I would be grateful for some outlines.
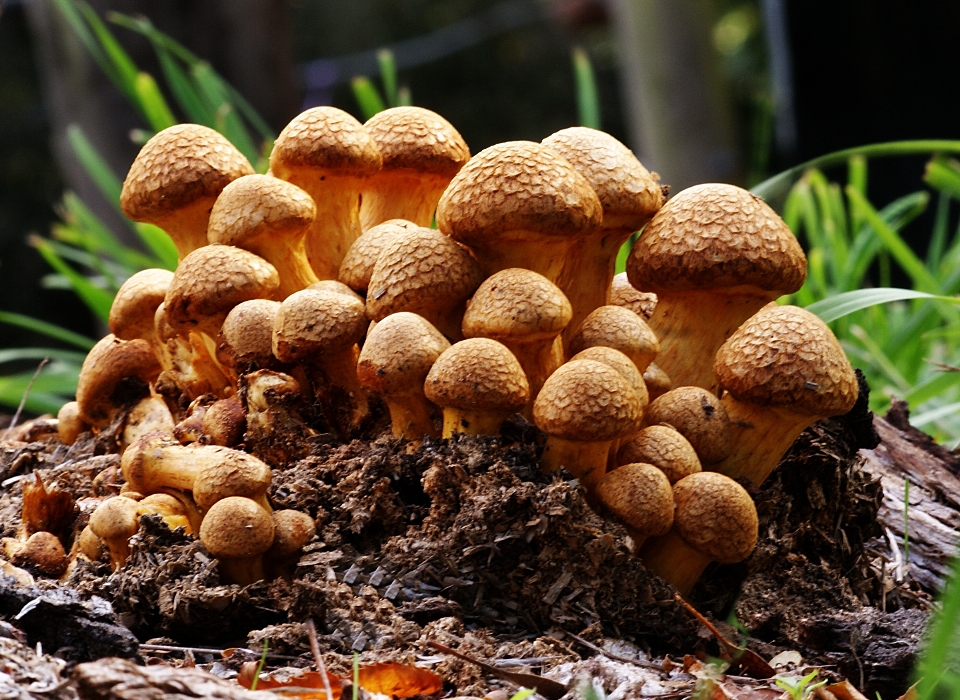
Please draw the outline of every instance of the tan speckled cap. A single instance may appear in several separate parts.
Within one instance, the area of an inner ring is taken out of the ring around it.
[[[731,336],[718,352],[714,368],[722,387],[739,400],[759,405],[783,407],[795,412],[827,417],[844,414],[852,408],[858,396],[858,384],[852,368],[836,337],[818,317],[799,307],[769,305],[752,317]]]
[[[239,372],[245,372],[252,368],[271,368],[277,363],[272,351],[273,324],[280,307],[280,302],[264,299],[254,299],[240,303],[231,310],[226,317],[217,336],[217,358],[223,364]]]
[[[179,124],[163,130],[151,138],[142,148],[131,167],[123,184],[120,202],[123,213],[134,221],[153,223],[165,229],[169,219],[177,212],[199,203],[207,213],[222,189],[234,179],[254,172],[249,162],[227,139],[211,128],[194,124]],[[171,231],[182,257],[205,241],[205,219],[197,241],[181,241]]]
[[[619,350],[604,346],[594,346],[581,351],[571,358],[571,361],[584,360],[590,360],[600,362],[618,371],[624,379],[637,395],[643,408],[649,404],[649,396],[647,388],[640,372],[632,360]]]
[[[619,306],[609,305],[597,308],[586,317],[580,327],[571,339],[568,350],[571,355],[589,347],[600,346],[612,347],[626,354],[642,373],[659,353],[659,342],[650,327],[636,314],[628,309]]]
[[[607,365],[591,360],[580,360],[562,365],[547,379],[534,405],[534,419],[538,427],[549,435],[572,441],[587,442],[611,441],[629,433],[638,427],[642,413],[640,400],[617,371]]]
[[[702,471],[701,463],[692,445],[675,429],[666,425],[653,425],[624,440],[617,455],[618,464],[646,463],[655,466],[665,474],[671,484],[691,474]]]
[[[109,326],[111,333],[123,340],[131,340],[139,338],[152,342],[155,337],[154,318],[157,307],[162,303],[173,278],[173,272],[163,269],[146,269],[135,273],[122,284],[115,297],[109,313]]]
[[[657,301],[656,294],[636,290],[629,282],[625,271],[614,276],[611,287],[610,304],[627,308],[639,315],[645,321],[649,321],[653,314]]]
[[[287,557],[294,554],[312,539],[316,532],[316,523],[308,514],[290,508],[273,512],[272,517],[274,523],[275,537],[269,551],[269,556],[278,558]]]
[[[356,375],[363,386],[374,392],[387,396],[409,392],[413,390],[421,391],[428,372],[441,354],[451,347],[449,341],[423,317],[409,312],[400,312],[384,317],[368,335],[360,354]]]
[[[797,291],[802,285],[806,276],[806,259],[794,235],[778,215],[758,197],[736,186],[724,184],[702,184],[684,190],[668,201],[647,226],[632,250],[626,267],[630,283],[639,290],[657,293],[730,287],[752,287],[769,292],[771,298]]]
[[[130,396],[114,396],[126,378],[137,378],[145,385],[156,380],[161,368],[149,342],[139,339],[123,341],[110,334],[104,337],[90,350],[82,364],[77,387],[76,398],[81,418],[90,424],[102,427],[108,426],[118,408],[125,400],[142,397],[145,393],[130,385]]]
[[[364,337],[368,325],[362,301],[334,292],[307,289],[292,295],[282,302],[274,321],[273,340],[273,354],[283,362],[322,361],[324,355],[332,355],[347,351]]]
[[[277,177],[287,180],[290,171],[297,168],[328,169],[341,175],[367,177],[378,171],[382,164],[382,159],[375,143],[361,123],[348,113],[334,107],[322,106],[308,109],[296,117],[282,130],[275,143],[270,158],[270,170]]]
[[[666,534],[672,526],[674,517],[674,498],[670,484],[663,472],[653,465],[636,463],[625,465],[604,475],[599,481],[596,487],[596,496],[605,507],[615,516],[636,530],[639,535],[656,536]]]
[[[474,338],[458,342],[441,354],[427,375],[424,387],[425,396],[437,405],[468,410],[486,410],[512,413],[521,410],[527,402],[529,394],[528,382],[519,363],[511,352],[499,342],[483,338]]]
[[[657,174],[651,174],[625,145],[607,133],[594,129],[579,126],[564,129],[545,138],[541,143],[553,149],[572,164],[587,180],[596,192],[603,208],[603,228],[636,231],[649,221],[665,202]]]
[[[730,424],[726,411],[717,397],[705,389],[687,386],[673,389],[653,400],[646,410],[645,421],[648,425],[667,424],[674,428],[689,441],[703,464],[709,465],[717,463],[729,455],[732,449]]]
[[[673,388],[672,382],[669,376],[653,361],[643,373],[643,379],[650,395],[651,401],[669,391]]]
[[[411,222],[400,219],[393,219],[372,227],[365,231],[353,244],[347,252],[339,270],[339,280],[358,292],[365,293],[369,285],[371,276],[378,257],[388,243],[407,232],[421,228]]]
[[[470,158],[469,149],[458,131],[445,119],[431,110],[413,106],[401,106],[383,110],[369,119],[364,126],[375,142],[383,158],[383,170],[404,168],[446,176],[451,179]]]
[[[194,329],[215,337],[226,316],[233,307],[244,301],[257,298],[270,298],[279,285],[279,275],[272,265],[252,253],[232,246],[208,245],[193,252],[183,259],[177,269],[165,299],[165,313],[167,322],[173,327],[182,331]]]
[[[251,499],[240,497],[227,497],[215,503],[205,515],[200,530],[200,539],[211,555],[218,558],[237,559],[261,555],[269,549],[274,540],[274,525],[270,514]]]
[[[463,333],[467,337],[482,337],[491,338],[505,343],[529,341],[536,339],[548,339],[556,337],[570,321],[572,311],[569,301],[556,285],[540,274],[521,268],[509,268],[496,273],[484,281],[470,299],[462,324]]]
[[[718,562],[728,564],[739,562],[749,556],[755,546],[758,534],[758,517],[754,503],[744,488],[728,477],[712,472],[701,472],[685,477],[673,485],[676,508],[674,526],[681,538],[699,552]]]

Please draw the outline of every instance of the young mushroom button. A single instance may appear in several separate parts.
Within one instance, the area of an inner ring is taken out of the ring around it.
[[[644,372],[659,352],[660,345],[655,334],[640,316],[629,310],[618,306],[608,305],[597,308],[586,317],[569,342],[568,353],[575,354],[586,348],[598,346],[610,347],[621,351],[634,362],[640,372]]]
[[[702,184],[680,192],[658,212],[632,250],[627,263],[628,280],[638,290],[657,293],[658,301],[649,323],[662,344],[657,361],[676,384],[700,386],[717,393],[712,361],[718,348],[744,321],[779,296],[799,290],[806,276],[806,259],[793,233],[768,205],[746,190],[727,184]]]
[[[663,472],[671,484],[691,474],[702,471],[701,463],[691,444],[674,428],[664,425],[655,425],[645,428],[636,434],[624,440],[620,446],[617,457],[617,464],[622,465],[641,463],[651,464]]]
[[[144,339],[151,344],[161,362],[163,356],[160,342],[156,336],[154,318],[156,310],[163,301],[173,278],[173,272],[163,269],[147,269],[136,272],[123,283],[114,298],[110,311],[108,323],[111,333],[122,340]]]
[[[733,440],[730,420],[722,403],[717,397],[708,391],[699,387],[678,387],[663,394],[652,401],[646,411],[644,421],[646,425],[666,424],[677,430],[692,445],[702,465],[713,465],[725,459],[733,449]]]
[[[108,334],[90,350],[82,364],[78,381],[76,396],[80,417],[88,424],[100,427],[108,426],[121,408],[149,395],[150,391],[149,384],[156,381],[161,369],[158,361],[150,345],[143,339],[124,341]]]
[[[368,229],[353,244],[347,252],[339,269],[338,280],[359,293],[366,294],[375,265],[380,254],[389,243],[406,232],[421,228],[412,222],[400,219],[391,219]]]
[[[172,238],[182,259],[194,250],[207,244],[207,226],[211,208],[224,187],[237,178],[254,172],[249,162],[229,141],[213,129],[195,124],[180,124],[165,129],[154,136],[143,146],[131,167],[123,184],[120,200],[122,212],[132,220],[154,224],[165,230]]]
[[[609,304],[626,308],[635,313],[648,323],[653,314],[657,301],[656,294],[638,291],[630,284],[625,271],[614,276],[611,285],[609,297]]]
[[[633,542],[632,552],[636,552],[644,543],[648,537],[665,535],[672,527],[674,516],[674,498],[670,483],[662,471],[649,464],[636,463],[625,465],[603,476],[596,486],[596,498],[604,507],[625,524]]]
[[[227,583],[234,583],[245,586],[264,578],[262,557],[268,551],[274,540],[275,530],[271,515],[252,500],[240,497],[229,497],[218,502],[206,513],[200,528],[200,540],[210,553],[218,559],[221,578]]]

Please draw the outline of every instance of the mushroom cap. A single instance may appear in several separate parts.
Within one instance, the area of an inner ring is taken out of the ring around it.
[[[408,169],[452,178],[470,158],[469,148],[457,130],[445,119],[431,110],[413,106],[401,106],[383,110],[369,119],[364,126],[376,144],[383,158],[383,169]]]
[[[244,248],[255,243],[270,244],[274,239],[291,237],[295,239],[305,233],[316,216],[316,206],[310,195],[300,188],[283,180],[265,175],[253,174],[236,179],[225,187],[213,206],[208,225],[208,242]]]
[[[613,348],[602,346],[594,346],[581,351],[571,358],[571,361],[580,360],[590,360],[600,362],[618,371],[628,384],[635,392],[640,400],[641,406],[645,408],[649,403],[649,395],[643,377],[633,361],[623,353]]]
[[[667,373],[658,366],[656,362],[652,362],[643,373],[643,379],[652,401],[673,388],[672,381]]]
[[[272,476],[271,468],[258,458],[241,450],[215,445],[193,445],[181,448],[185,457],[189,457],[190,452],[194,452],[207,466],[201,469],[194,481],[192,489],[195,501],[200,508],[206,510],[224,498],[232,496],[240,496],[250,499],[258,498],[264,495],[269,487]]]
[[[681,538],[699,552],[720,563],[729,564],[741,561],[750,555],[756,543],[758,532],[758,516],[754,503],[745,489],[729,477],[713,472],[699,472],[686,477],[675,483],[673,489],[676,508],[674,519],[674,527]]]
[[[596,192],[603,208],[603,228],[638,230],[651,219],[663,205],[665,198],[659,182],[659,176],[648,171],[628,148],[617,139],[604,132],[587,127],[577,126],[561,130],[542,140],[542,144],[551,148],[572,164],[587,180]]]
[[[90,516],[89,525],[91,531],[103,540],[116,540],[122,538],[126,539],[137,533],[139,526],[139,507],[138,502],[124,496],[116,496],[103,501]]]
[[[741,188],[726,184],[700,184],[682,191],[665,204],[647,226],[628,257],[627,272],[631,284],[639,290],[658,293],[747,286],[764,291],[772,298],[799,290],[806,278],[806,258],[794,235],[778,215],[762,199]]]
[[[427,375],[439,356],[451,346],[448,340],[431,324],[421,316],[408,312],[399,312],[386,317],[368,334],[360,354],[357,369],[358,380],[364,387],[382,395],[388,396],[422,390]]]
[[[89,428],[89,427],[80,414],[80,409],[77,401],[71,401],[63,404],[58,412],[57,419],[57,430],[60,441],[64,444],[71,445],[76,441],[80,434]]]
[[[605,364],[591,360],[579,360],[569,362],[557,369],[545,382],[534,404],[533,415],[536,425],[550,436],[577,442],[598,442],[615,440],[636,429],[642,416],[640,399],[617,370]]]
[[[363,339],[368,325],[363,302],[355,298],[339,293],[314,289],[306,289],[291,295],[282,302],[274,319],[272,346],[274,355],[283,362],[322,361],[324,355],[330,355],[346,351]]]
[[[188,330],[194,328],[216,335],[225,317],[234,306],[251,299],[269,298],[279,286],[279,274],[274,266],[254,254],[236,247],[224,245],[208,245],[193,251],[181,260],[165,299],[165,314],[167,322],[174,328]]]
[[[621,444],[617,457],[620,464],[644,463],[653,465],[664,473],[671,484],[693,473],[702,471],[702,465],[691,443],[672,427],[664,425],[653,425],[624,440]]]
[[[15,553],[10,562],[16,566],[26,566],[31,567],[43,574],[53,577],[58,577],[63,574],[68,564],[68,559],[61,542],[54,534],[44,531],[39,531],[32,534]]]
[[[795,412],[824,417],[844,414],[852,409],[858,395],[858,383],[852,367],[837,339],[824,322],[812,313],[796,306],[778,306],[770,304],[746,321],[721,347],[717,354],[714,369],[721,386],[738,400],[760,405],[782,407]]]
[[[110,334],[101,339],[88,353],[82,364],[77,387],[76,398],[81,419],[91,424],[103,427],[110,423],[116,408],[128,399],[141,398],[144,393],[145,385],[155,380],[160,373],[161,367],[149,343],[140,339],[123,341]],[[142,384],[138,386],[128,384],[123,381],[131,378],[141,379]],[[131,389],[129,396],[114,395],[122,392],[124,388]]]
[[[215,199],[226,185],[237,178],[255,172],[249,162],[226,138],[214,130],[204,126],[193,124],[179,124],[162,130],[144,144],[129,171],[122,187],[120,202],[123,213],[134,221],[154,222],[171,213],[205,198]]]
[[[284,557],[294,554],[312,539],[316,532],[316,523],[308,514],[299,511],[290,509],[275,511],[272,515],[275,535],[270,551],[271,556]]]
[[[148,339],[154,335],[154,315],[158,306],[162,303],[173,278],[173,272],[163,269],[154,269],[139,270],[123,283],[114,298],[109,315],[109,326],[111,333],[123,340],[132,340],[138,338]]]
[[[643,535],[652,536],[664,535],[670,530],[674,519],[674,498],[670,483],[663,472],[650,464],[635,463],[625,465],[604,475],[599,481],[596,487],[595,495],[611,513]]]
[[[708,391],[699,387],[686,386],[672,389],[652,401],[646,411],[645,420],[649,425],[666,424],[674,428],[690,442],[702,463],[708,465],[717,463],[727,457],[733,449],[732,436],[729,419],[726,410],[716,396]]]
[[[589,347],[600,346],[610,347],[619,350],[629,357],[641,371],[645,370],[659,351],[660,346],[655,334],[642,318],[630,310],[619,306],[609,305],[597,308],[586,317],[569,343],[569,353],[574,354]]]
[[[649,321],[653,314],[657,301],[656,294],[636,290],[629,282],[626,271],[613,276],[610,295],[610,304],[626,308],[637,314],[645,321]]]
[[[524,372],[514,355],[502,343],[484,338],[474,338],[461,341],[451,346],[439,356],[426,377],[424,391],[426,398],[440,406],[465,410],[496,411],[511,413],[521,411],[529,399],[529,385]]]
[[[217,358],[225,365],[235,369],[245,368],[250,366],[267,367],[275,363],[272,347],[273,329],[274,321],[280,307],[280,302],[264,299],[253,299],[242,302],[229,311],[222,325],[217,338]]]
[[[328,170],[341,176],[368,177],[381,169],[382,159],[375,142],[359,121],[349,114],[335,107],[323,106],[309,109],[297,116],[282,130],[275,143],[270,158],[270,170],[275,176],[285,179],[292,169],[305,168]]]
[[[200,529],[200,540],[214,558],[235,559],[254,557],[262,554],[268,550],[274,539],[274,525],[270,514],[255,502],[247,498],[233,496],[222,499],[213,505],[204,516]]]
[[[492,275],[479,286],[469,302],[462,323],[464,337],[485,337],[505,342],[527,342],[554,338],[568,325],[572,317],[572,308],[570,302],[560,289],[544,276],[532,271],[520,268],[508,268]]]
[[[439,201],[436,218],[439,230],[467,245],[490,245],[492,239],[514,232],[522,231],[549,237],[576,238],[588,235],[597,229],[603,216],[600,202],[587,180],[552,149],[534,142],[514,141],[492,146],[475,155],[452,180]]]
[[[307,288],[313,290],[347,296],[349,298],[364,303],[364,298],[347,285],[337,280],[328,279],[326,280],[320,280],[309,285]]]
[[[378,257],[371,276],[367,293],[366,311],[370,318],[378,321],[393,313],[407,311],[428,315],[454,306],[470,297],[484,279],[479,265],[469,252],[457,242],[435,230],[419,227],[395,238],[386,245]]]
[[[414,223],[401,219],[391,219],[369,228],[353,243],[346,253],[339,269],[338,279],[357,292],[367,292],[374,267],[380,254],[387,244],[408,231],[421,228]]]

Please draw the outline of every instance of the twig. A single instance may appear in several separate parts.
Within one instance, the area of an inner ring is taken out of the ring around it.
[[[189,651],[196,654],[210,654],[222,656],[228,649],[223,649],[153,644],[140,644],[139,649],[145,651],[170,652],[176,652],[185,653]],[[268,653],[267,658],[282,660],[297,660],[301,657]],[[236,651],[245,653],[259,657],[259,654],[249,649],[237,647]]]
[[[309,639],[310,645],[318,670],[322,677],[324,689],[327,696],[327,700],[333,700],[333,696],[325,664],[320,651],[317,636],[315,625],[312,618],[308,618],[305,624]]]
[[[550,700],[558,700],[568,692],[569,688],[563,684],[545,677],[526,673],[511,672],[503,670],[439,643],[428,640],[427,645],[437,650],[476,665],[494,677],[511,682],[517,686],[536,689],[536,693]]]
[[[10,424],[5,431],[2,439],[6,440],[10,432],[16,425],[21,415],[33,385],[39,374],[45,365],[49,362],[49,358],[44,358],[39,364],[36,370],[28,384],[22,397],[19,405],[12,419]]]
[[[642,667],[659,671],[663,671],[662,667],[656,664],[619,655],[608,651],[567,630],[562,630],[564,634],[570,637],[582,645],[595,652],[603,655],[613,660],[636,665]]]

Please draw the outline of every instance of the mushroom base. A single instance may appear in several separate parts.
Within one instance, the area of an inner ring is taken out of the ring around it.
[[[580,442],[549,436],[546,443],[541,461],[541,471],[549,472],[564,468],[579,479],[591,498],[597,484],[606,472],[608,457],[612,441],[590,442]]]
[[[227,584],[231,583],[246,586],[252,584],[265,578],[265,574],[261,555],[253,558],[240,558],[236,559],[218,558],[218,565],[221,582]]]
[[[442,438],[449,438],[458,433],[473,435],[483,435],[498,436],[503,422],[509,414],[504,412],[490,411],[474,411],[446,406],[443,410],[443,423]]]
[[[639,549],[639,556],[645,568],[661,577],[671,585],[683,596],[687,596],[712,559],[692,547],[672,529],[668,534],[660,537],[651,537]]]

